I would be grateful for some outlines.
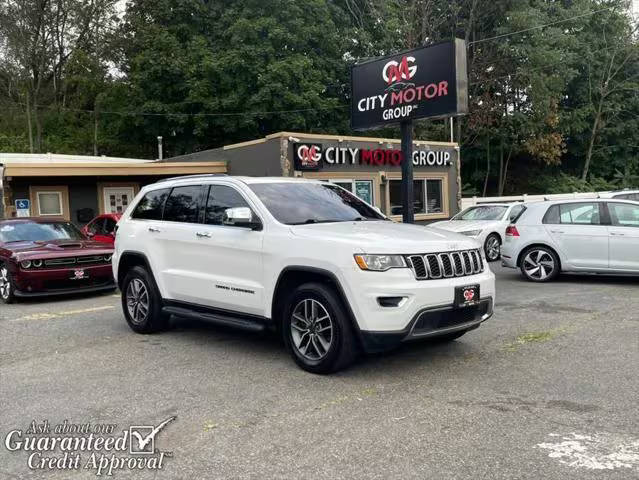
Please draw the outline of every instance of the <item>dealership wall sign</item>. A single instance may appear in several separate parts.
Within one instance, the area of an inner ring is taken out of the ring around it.
[[[377,148],[362,149],[360,148],[333,146],[324,146],[320,144],[308,143],[297,143],[293,145],[295,169],[302,171],[313,171],[320,170],[323,165],[329,166],[352,165],[366,165],[374,167],[384,167],[401,166],[403,159],[403,152],[397,149]],[[412,152],[412,164],[417,167],[439,167],[452,165],[451,151],[441,150],[418,149]]]
[[[411,119],[447,117],[465,114],[468,110],[467,90],[468,86],[465,41],[457,40],[421,48],[352,66],[352,88],[351,125],[353,129],[360,130],[381,127]]]

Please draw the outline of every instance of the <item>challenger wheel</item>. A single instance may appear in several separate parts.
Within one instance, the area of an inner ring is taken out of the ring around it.
[[[13,280],[11,274],[8,269],[5,265],[0,265],[0,299],[3,303],[8,304],[13,303],[16,299],[15,294],[15,290]]]
[[[131,329],[138,333],[153,333],[165,330],[168,326],[170,316],[161,312],[162,302],[161,297],[154,280],[147,270],[139,265],[131,269],[126,275],[122,284],[122,304],[123,312],[127,322]]]
[[[350,320],[341,300],[331,288],[319,283],[307,283],[296,288],[289,298],[285,309],[282,332],[286,346],[296,362],[302,369],[314,373],[322,374],[334,372],[344,368],[351,364],[356,356],[356,344],[351,327]]]

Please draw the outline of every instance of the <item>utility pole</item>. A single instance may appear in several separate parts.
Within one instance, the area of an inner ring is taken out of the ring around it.
[[[412,161],[413,143],[413,124],[412,120],[405,120],[401,122],[401,139],[402,161],[402,183],[401,187],[402,195],[402,206],[403,214],[402,219],[404,223],[414,223],[413,165]]]
[[[162,142],[163,138],[162,136],[158,136],[157,138],[158,142],[158,158],[160,161],[163,160],[163,144]]]

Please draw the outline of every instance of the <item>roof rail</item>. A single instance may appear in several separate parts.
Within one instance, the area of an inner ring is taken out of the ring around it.
[[[227,176],[227,174],[194,174],[192,175],[188,175],[171,177],[158,180],[157,183],[176,180],[185,179],[199,178],[210,177]]]

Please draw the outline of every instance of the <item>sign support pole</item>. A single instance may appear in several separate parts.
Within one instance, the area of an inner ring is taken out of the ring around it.
[[[413,144],[413,122],[409,119],[401,122],[401,139],[402,161],[402,183],[401,185],[402,199],[403,222],[411,224],[414,223],[414,209],[413,176],[413,164],[412,160]]]

